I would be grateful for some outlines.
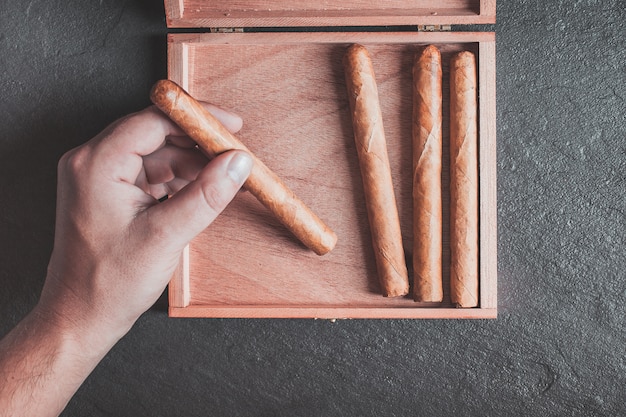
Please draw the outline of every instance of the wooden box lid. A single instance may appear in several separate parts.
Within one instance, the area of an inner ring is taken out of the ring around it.
[[[234,1],[212,0],[164,0],[168,27],[174,28],[253,27],[286,27],[363,26],[416,25],[479,24],[496,23],[496,0],[441,0],[434,2],[430,0],[388,0],[375,2],[370,0],[326,0],[320,1],[298,0],[246,0]]]

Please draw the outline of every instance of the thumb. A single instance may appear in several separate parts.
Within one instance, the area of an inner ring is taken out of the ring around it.
[[[198,234],[211,224],[232,200],[247,178],[252,168],[252,157],[244,151],[234,150],[218,155],[203,169],[195,180],[191,182],[169,199],[150,208],[149,221],[149,226],[156,235],[166,240],[165,245],[177,249],[181,249],[186,245]]]

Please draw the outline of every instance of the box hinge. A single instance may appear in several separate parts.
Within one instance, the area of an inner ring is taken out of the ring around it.
[[[210,28],[210,32],[213,33],[242,33],[244,32],[243,27],[218,27],[216,28]]]
[[[418,31],[423,32],[436,32],[449,31],[453,30],[451,25],[418,25],[417,27]]]

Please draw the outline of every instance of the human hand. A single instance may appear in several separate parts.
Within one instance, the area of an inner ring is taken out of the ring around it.
[[[54,247],[38,309],[56,325],[67,326],[87,339],[86,343],[107,349],[126,333],[139,316],[158,299],[176,268],[183,248],[196,235],[209,225],[232,199],[246,179],[251,169],[251,158],[244,151],[233,151],[222,154],[209,163],[193,142],[155,107],[151,107],[117,121],[92,140],[64,155],[59,163],[57,214]],[[241,126],[241,119],[216,108],[209,109],[230,130],[235,133]],[[157,200],[166,195],[173,196],[160,204]]]
[[[252,163],[250,156],[242,151],[232,151],[219,155],[210,162],[178,128],[154,106],[116,122],[92,140],[64,155],[59,162],[57,214],[54,247],[40,301],[33,311],[0,341],[0,415],[57,416],[80,385],[106,353],[130,328],[139,316],[157,300],[177,266],[182,250],[191,239],[209,225],[231,200],[249,175]],[[241,119],[211,106],[209,110],[232,132],[241,128]],[[160,204],[158,199],[165,195],[173,196]]]

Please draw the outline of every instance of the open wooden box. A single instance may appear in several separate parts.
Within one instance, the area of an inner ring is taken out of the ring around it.
[[[418,31],[418,26],[485,23],[495,22],[495,0],[444,0],[434,9],[427,0],[376,2],[361,0],[323,2],[323,7],[307,0],[252,1],[165,0],[168,27],[207,28],[207,32],[169,34],[168,43],[168,76],[197,98],[231,110],[244,117],[244,128],[236,135],[339,235],[334,251],[321,257],[304,247],[249,193],[240,193],[217,221],[190,244],[169,287],[169,315],[175,317],[405,318],[494,318],[497,313],[497,252],[495,76],[495,33],[482,32],[450,32]],[[380,294],[350,117],[342,60],[346,48],[353,43],[365,44],[373,58],[407,260],[411,259],[412,242],[411,161],[411,67],[414,54],[429,43],[440,47],[444,62],[444,171],[442,176],[444,197],[443,251],[444,302],[436,304],[415,303],[411,297],[385,298]],[[475,52],[478,61],[479,107],[480,300],[477,308],[462,309],[451,306],[449,295],[449,198],[448,121],[448,62],[452,53],[463,50]],[[297,31],[240,31],[240,27],[357,26],[367,25],[414,25],[416,31],[343,31],[337,30]]]

